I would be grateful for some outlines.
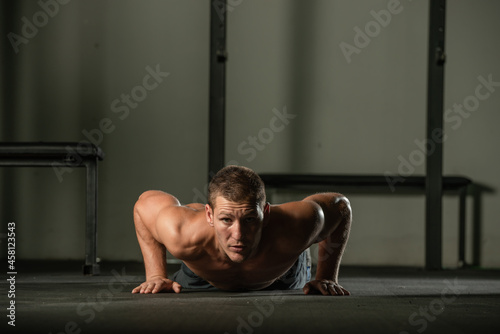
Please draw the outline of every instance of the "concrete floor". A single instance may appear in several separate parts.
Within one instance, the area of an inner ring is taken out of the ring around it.
[[[142,263],[102,263],[100,276],[86,277],[80,274],[81,263],[18,262],[15,290],[16,314],[16,327],[7,325],[8,317],[2,316],[1,333],[69,333],[218,333],[222,334],[281,333],[385,333],[401,334],[412,333],[500,333],[500,271],[477,270],[473,269],[429,272],[413,268],[376,268],[342,267],[341,272],[341,284],[353,294],[349,297],[304,296],[301,291],[229,292],[209,292],[185,290],[180,294],[137,295],[129,292],[144,278]],[[2,279],[2,308],[5,314],[8,304],[6,279]]]

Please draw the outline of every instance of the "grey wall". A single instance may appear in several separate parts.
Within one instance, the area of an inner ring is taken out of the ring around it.
[[[335,1],[246,0],[230,2],[228,14],[227,130],[226,161],[246,165],[259,172],[424,174],[425,169],[417,143],[425,138],[428,1],[400,1],[389,20],[378,26],[371,11],[386,10],[393,1]],[[182,202],[203,201],[206,184],[207,156],[209,1],[73,1],[62,6],[27,44],[20,45],[16,57],[17,81],[7,97],[16,102],[16,110],[3,110],[3,120],[9,115],[12,141],[85,141],[84,130],[96,132],[102,119],[109,118],[114,128],[96,138],[107,155],[100,167],[99,256],[105,260],[140,259],[131,213],[134,201],[144,189],[161,189],[176,195]],[[500,166],[499,135],[495,128],[499,124],[500,86],[463,115],[453,111],[453,105],[473,102],[479,76],[500,82],[500,47],[497,43],[499,2],[491,1],[454,0],[448,2],[446,86],[445,105],[447,112],[444,173],[463,174],[489,190],[481,194],[480,214],[472,218],[473,201],[469,198],[469,226],[474,218],[481,223],[482,266],[499,267],[500,215],[497,172]],[[3,172],[2,221],[17,221],[19,258],[83,258],[84,221],[84,171],[80,170],[65,174],[61,183],[51,169],[27,169]],[[349,189],[331,189],[343,191],[352,201],[355,220],[344,264],[422,265],[424,257],[424,197],[419,194],[365,194]],[[457,199],[450,195],[444,199],[444,219],[445,265],[454,266],[457,260]],[[148,66],[170,74],[132,108],[120,101],[122,94],[139,93]],[[30,18],[41,9],[35,1],[23,1],[16,17],[20,34],[23,16]],[[276,193],[273,202],[299,199],[306,193]],[[356,29],[368,26],[372,35],[369,41],[356,40]],[[358,42],[358,50],[347,59],[341,48]],[[401,159],[414,161],[403,171]],[[13,48],[4,37],[4,48]],[[283,122],[275,115],[288,115]],[[3,130],[2,141],[9,135]]]

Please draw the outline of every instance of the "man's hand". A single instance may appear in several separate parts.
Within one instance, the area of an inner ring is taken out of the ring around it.
[[[351,294],[348,291],[338,284],[331,280],[321,279],[323,280],[313,280],[307,283],[303,288],[304,294],[317,294],[321,293],[322,295],[341,296],[346,296]]]
[[[146,293],[146,294],[150,293],[167,292],[171,292],[180,293],[183,287],[178,283],[162,276],[153,276],[145,282],[140,285],[132,290],[132,293]]]

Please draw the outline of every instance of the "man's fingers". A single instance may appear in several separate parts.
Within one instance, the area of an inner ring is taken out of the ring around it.
[[[135,287],[132,291],[132,293],[136,293],[140,292],[140,286]]]
[[[303,290],[304,294],[317,294],[319,293],[323,295],[334,296],[347,296],[351,294],[340,285],[329,280],[315,280],[309,282],[304,285]]]
[[[349,296],[350,296],[350,292],[347,290],[341,287],[342,291],[343,289],[344,295]]]
[[[343,293],[339,287],[340,286],[335,285],[334,283],[330,283],[328,287],[330,287],[329,288],[330,295],[343,295]]]
[[[309,294],[310,290],[310,283],[306,283],[303,288],[304,295],[305,294]]]
[[[308,282],[310,283],[306,283],[306,284],[303,288],[304,295],[305,294],[318,294],[322,293],[321,289],[320,288],[320,283],[316,282]]]
[[[328,295],[330,294],[328,284],[327,282],[321,282],[319,285],[319,289],[323,296],[324,295]]]
[[[161,287],[161,284],[155,283],[151,291],[151,293],[154,293],[152,294],[159,292]]]
[[[337,284],[330,284],[329,286],[329,290],[331,295],[346,296],[350,295],[350,293],[345,289],[341,286]]]
[[[303,288],[304,295],[305,294],[317,294],[328,295],[330,294],[328,286],[325,282],[317,281],[313,281],[306,283],[306,284]]]
[[[335,289],[336,295],[344,296],[348,296],[350,295],[349,291],[345,289],[341,286],[337,284],[334,285]]]
[[[344,291],[343,290],[340,286],[336,285],[335,286],[335,290],[337,295],[344,295]]]
[[[179,283],[175,282],[173,282],[172,286],[172,290],[173,289],[175,293],[180,293],[182,289],[182,287]]]
[[[151,286],[151,284],[146,284],[146,285],[141,293],[151,293],[153,289]]]
[[[182,286],[178,283],[173,281],[167,280],[161,280],[163,281],[145,282],[139,286],[133,289],[132,292],[133,293],[149,294],[150,293],[154,294],[158,293],[162,291],[180,293],[182,290]]]
[[[328,290],[330,295],[337,295],[337,293],[334,285],[333,284],[329,284],[331,285],[328,285]]]
[[[168,284],[167,283],[162,281],[163,282],[159,282],[151,283],[151,286],[149,288],[149,292],[153,293],[154,294],[159,292],[163,290],[164,286]],[[146,293],[148,293],[147,291]]]

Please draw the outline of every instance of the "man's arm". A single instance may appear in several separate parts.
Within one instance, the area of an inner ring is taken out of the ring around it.
[[[304,290],[306,294],[318,291],[325,295],[347,295],[350,293],[338,284],[338,276],[341,259],[348,240],[352,219],[351,209],[349,201],[343,195],[335,193],[325,193],[310,196],[304,199],[304,201],[311,201],[316,203],[320,206],[324,216],[324,221],[323,226],[318,235],[318,264],[316,274],[316,279],[305,285]]]
[[[134,221],[138,240],[144,260],[146,275],[146,281],[131,291],[134,293],[156,293],[162,291],[166,291],[179,293],[182,289],[181,285],[167,278],[166,257],[166,247],[159,241],[160,237],[157,230],[157,225],[160,215],[171,207],[180,206],[180,204],[174,196],[158,191],[148,191],[141,195],[134,208]]]

